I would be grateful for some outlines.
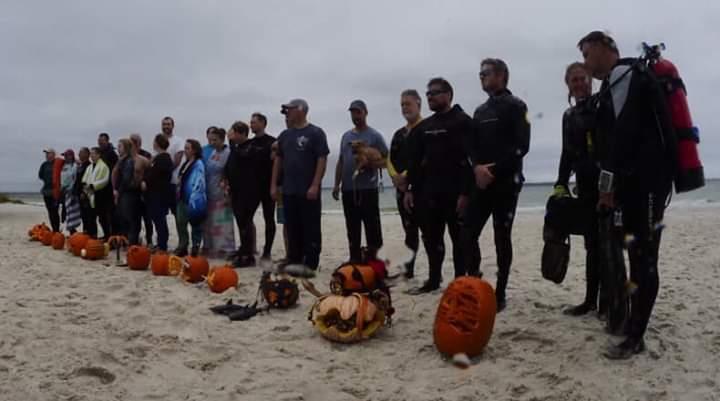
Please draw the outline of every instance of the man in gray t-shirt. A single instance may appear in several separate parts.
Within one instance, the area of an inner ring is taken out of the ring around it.
[[[270,191],[273,198],[277,201],[279,180],[281,173],[283,178],[283,202],[286,226],[288,231],[288,259],[289,265],[285,267],[285,272],[295,276],[312,277],[318,267],[321,248],[321,202],[320,189],[323,176],[325,172],[327,156],[329,152],[325,133],[322,129],[307,122],[308,104],[304,99],[295,99],[282,106],[282,112],[285,116],[288,128],[280,134],[277,140],[278,149],[273,166]]]
[[[362,261],[361,248],[361,228],[365,225],[366,244],[371,256],[382,246],[382,235],[379,211],[378,176],[379,170],[384,166],[388,151],[384,138],[379,132],[367,125],[367,106],[362,100],[354,100],[349,107],[352,121],[355,127],[344,134],[341,140],[340,155],[337,163],[335,175],[335,185],[333,191],[333,198],[339,201],[342,187],[342,198],[351,262],[358,262]],[[359,166],[359,160],[365,161]],[[370,152],[365,151],[369,148]]]

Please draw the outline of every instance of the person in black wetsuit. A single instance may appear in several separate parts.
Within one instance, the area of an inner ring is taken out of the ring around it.
[[[502,311],[506,304],[506,290],[513,256],[511,233],[519,195],[524,181],[522,170],[523,158],[529,149],[530,137],[530,125],[527,119],[527,108],[524,102],[512,94],[507,88],[509,73],[506,63],[499,59],[484,59],[481,64],[480,79],[484,91],[488,93],[489,99],[476,109],[473,117],[475,129],[466,139],[470,162],[472,163],[475,182],[471,199],[464,218],[463,227],[463,242],[467,272],[471,275],[481,276],[480,267],[481,256],[478,240],[481,232],[488,219],[492,215],[498,269],[497,282],[495,290],[498,311]]]
[[[148,248],[153,248],[153,222],[145,197],[144,192],[141,200],[142,216],[142,220],[145,230],[145,234],[146,244]],[[142,137],[136,133],[130,134],[130,139],[137,150],[138,155],[144,157],[149,163],[152,159],[152,154],[142,148]]]
[[[387,166],[388,172],[396,189],[396,197],[398,209],[405,234],[405,245],[415,253],[410,261],[405,264],[405,278],[414,278],[414,269],[416,254],[419,247],[419,229],[416,216],[408,212],[403,205],[404,194],[408,189],[407,174],[409,159],[409,140],[412,129],[422,121],[421,110],[422,99],[417,91],[413,89],[402,91],[401,98],[401,107],[403,116],[407,123],[395,132],[392,138],[389,157]]]
[[[255,265],[254,247],[254,233],[253,218],[261,200],[259,177],[257,173],[261,152],[249,138],[249,126],[243,122],[238,121],[233,124],[228,132],[231,152],[225,167],[225,178],[228,184],[232,207],[239,230],[240,246],[235,258],[232,263],[236,267],[250,267]]]
[[[598,98],[598,126],[602,131],[600,137],[605,138],[601,166],[598,209],[620,210],[624,230],[628,235],[627,245],[630,267],[631,304],[629,325],[626,329],[627,338],[622,342],[609,348],[605,355],[611,359],[627,359],[645,349],[644,337],[659,288],[658,261],[664,211],[676,171],[676,153],[677,145],[664,94],[655,76],[635,59],[621,59],[615,41],[603,32],[594,31],[582,38],[577,44],[593,77],[603,80]]]
[[[467,156],[463,146],[463,139],[472,129],[472,120],[459,105],[452,106],[453,90],[450,84],[443,78],[433,78],[428,84],[427,96],[429,107],[435,113],[416,126],[410,135],[408,173],[409,188],[404,197],[404,205],[409,212],[415,214],[419,218],[423,241],[429,262],[429,279],[420,287],[410,291],[412,295],[430,292],[439,288],[442,280],[442,265],[445,253],[444,234],[447,226],[453,245],[453,259],[456,277],[464,275],[465,271],[459,235],[459,215],[466,206],[472,178]]]
[[[587,103],[592,93],[592,78],[583,63],[575,62],[566,67],[565,82],[569,90],[568,101],[574,99],[576,103],[564,112],[562,122],[562,151],[553,195],[557,197],[569,196],[569,182],[571,175],[575,174],[577,194],[584,214],[591,216],[585,221],[589,223],[584,236],[586,255],[586,294],[583,302],[564,311],[566,315],[579,316],[598,309],[598,297],[600,285],[599,247],[598,238],[597,214],[599,162],[597,152],[597,139],[594,124],[595,113]]]
[[[148,213],[151,218],[157,234],[157,249],[166,252],[168,248],[169,229],[167,223],[167,216],[170,206],[174,201],[176,194],[172,192],[171,183],[172,175],[174,168],[174,164],[171,157],[167,152],[169,146],[169,142],[164,134],[157,134],[154,139],[153,148],[155,152],[155,156],[151,158],[150,166],[145,172],[142,185],[143,195]]]
[[[258,178],[259,191],[265,225],[265,242],[262,254],[262,259],[270,259],[271,255],[272,247],[276,233],[275,210],[275,203],[270,194],[270,184],[272,176],[273,162],[273,158],[272,147],[276,140],[276,138],[266,133],[267,121],[266,116],[260,113],[254,113],[251,118],[250,127],[254,135],[252,139],[253,145],[260,152],[257,170]]]

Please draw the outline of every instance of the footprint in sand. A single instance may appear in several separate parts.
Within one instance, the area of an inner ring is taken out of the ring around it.
[[[101,367],[82,367],[73,371],[73,375],[77,377],[81,376],[85,376],[94,377],[98,378],[102,384],[109,384],[115,381],[116,377],[115,375],[106,369]]]

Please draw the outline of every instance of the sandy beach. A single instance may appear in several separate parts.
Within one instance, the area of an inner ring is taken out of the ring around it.
[[[232,322],[207,310],[229,298],[246,303],[254,298],[261,269],[239,269],[241,288],[217,296],[204,286],[184,284],[176,278],[160,277],[115,266],[113,259],[89,262],[27,240],[29,226],[47,220],[44,208],[24,205],[0,205],[0,399],[9,401],[60,400],[277,400],[286,401],[415,400],[550,400],[720,400],[720,275],[719,208],[669,209],[661,252],[661,290],[646,339],[648,351],[624,363],[607,361],[600,354],[610,341],[619,341],[605,334],[597,317],[570,318],[562,315],[562,308],[580,301],[584,292],[584,252],[581,238],[574,239],[570,270],[562,286],[543,280],[540,273],[542,212],[519,212],[514,231],[515,256],[508,293],[508,309],[498,316],[489,346],[467,371],[458,369],[443,359],[433,346],[432,327],[440,292],[411,298],[402,292],[420,281],[402,283],[394,289],[395,324],[367,342],[348,346],[333,344],[320,337],[306,318],[314,296],[302,290],[299,307],[286,311],[272,311],[244,322]],[[314,283],[325,290],[331,270],[347,256],[343,215],[323,215],[322,270]],[[398,215],[383,215],[383,229],[387,252],[399,252],[404,244]],[[482,235],[483,271],[494,285],[495,259],[491,228]],[[427,273],[426,257],[420,252],[417,277],[424,279]],[[446,260],[444,288],[452,276],[451,260]],[[282,257],[282,242],[278,235],[272,256]],[[263,230],[262,219],[257,217],[258,231]],[[170,245],[177,243],[173,232]]]

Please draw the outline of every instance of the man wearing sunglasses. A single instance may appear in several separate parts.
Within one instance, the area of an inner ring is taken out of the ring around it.
[[[307,121],[308,105],[304,99],[295,99],[283,105],[281,112],[285,115],[288,128],[277,138],[278,149],[273,168],[270,190],[272,198],[278,200],[278,179],[282,171],[283,178],[283,200],[286,225],[288,232],[288,265],[284,270],[289,274],[304,277],[313,277],[318,267],[321,248],[321,184],[326,168],[327,158],[329,151],[326,136],[323,130]]]
[[[513,254],[511,239],[511,234],[518,198],[524,179],[522,171],[523,158],[529,149],[530,135],[530,125],[527,119],[527,108],[524,102],[512,94],[507,88],[509,73],[506,63],[499,59],[486,59],[482,61],[479,76],[484,91],[489,95],[489,99],[477,108],[474,114],[475,131],[467,137],[467,149],[473,170],[475,183],[468,208],[464,217],[462,234],[465,260],[468,274],[482,276],[480,269],[481,255],[478,240],[482,230],[491,215],[493,219],[494,239],[496,250],[498,271],[496,289],[495,287],[498,313],[506,307],[506,291]]]
[[[453,255],[456,278],[465,274],[459,238],[459,216],[467,203],[467,197],[472,179],[471,172],[464,146],[463,139],[472,131],[472,120],[459,105],[452,106],[453,88],[444,78],[433,78],[428,83],[427,97],[429,108],[435,113],[414,127],[409,137],[408,172],[407,177],[409,184],[404,200],[405,208],[419,218],[422,236],[429,263],[429,279],[420,287],[409,291],[414,295],[430,292],[439,288],[442,280],[442,265],[445,253],[444,234],[447,226],[453,245]]]

